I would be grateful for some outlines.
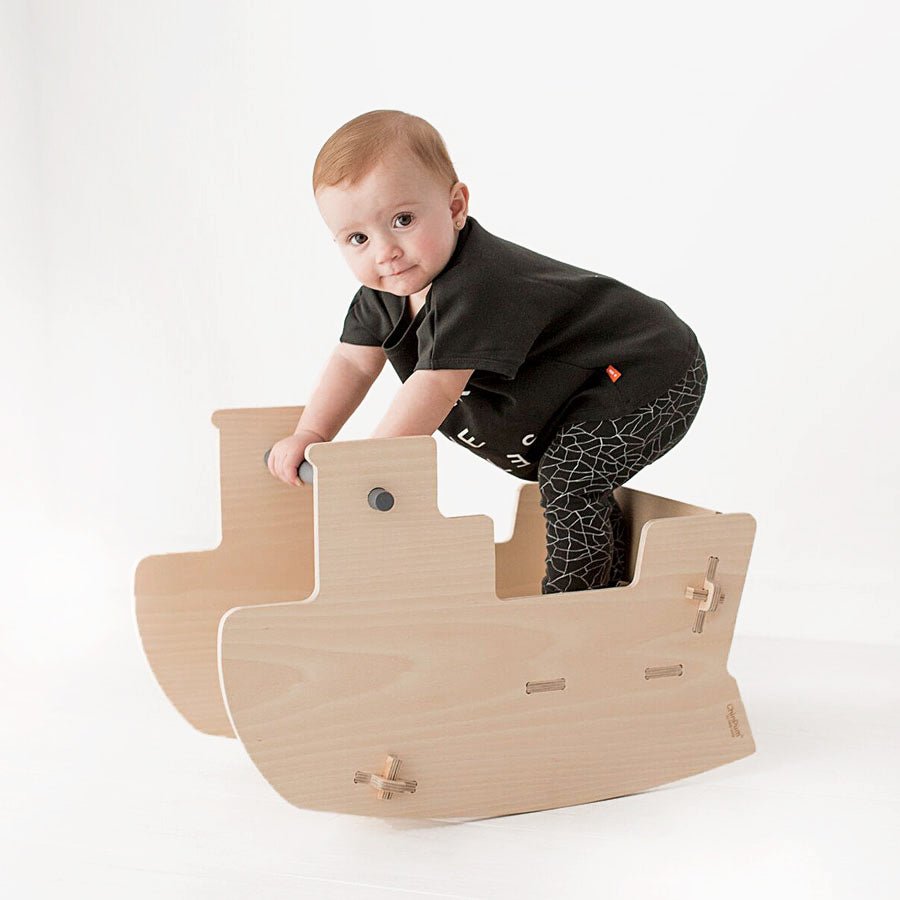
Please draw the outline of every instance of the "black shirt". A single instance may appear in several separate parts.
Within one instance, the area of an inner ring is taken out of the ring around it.
[[[664,302],[649,297],[615,279],[547,257],[491,234],[469,214],[448,264],[433,280],[423,305],[414,318],[409,314],[407,298],[361,286],[348,308],[340,340],[348,343],[381,346],[403,382],[418,369],[475,369],[464,391],[439,428],[445,436],[523,480],[536,481],[539,459],[561,425],[570,422],[611,418],[627,414],[664,393],[686,373],[700,348],[695,333]]]

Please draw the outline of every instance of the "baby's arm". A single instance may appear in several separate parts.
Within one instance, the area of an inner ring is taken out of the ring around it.
[[[386,362],[386,357],[381,347],[353,345],[341,342],[332,352],[304,410],[293,434],[275,443],[268,453],[267,462],[270,474],[288,484],[299,485],[298,467],[302,461],[308,444],[332,440],[365,396]]]
[[[300,484],[297,469],[309,444],[332,440],[365,396],[387,360],[382,347],[353,345],[341,342],[333,351],[301,416],[293,435],[274,444],[267,460],[272,475],[290,484]],[[474,370],[420,370],[413,373],[402,386],[372,437],[385,437],[433,434],[455,404]]]
[[[311,432],[321,441],[329,441],[333,439],[362,401],[385,365],[386,357],[381,347],[356,345],[341,342],[335,347],[301,416],[294,433],[304,431]]]
[[[461,395],[474,369],[451,370],[447,369],[433,370],[422,369],[413,372],[397,392],[387,412],[371,436],[373,438],[380,438],[416,435],[432,435],[442,423]]]

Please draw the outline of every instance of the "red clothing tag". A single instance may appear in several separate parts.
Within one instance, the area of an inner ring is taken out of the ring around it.
[[[606,369],[606,373],[613,382],[616,382],[621,375],[621,374],[616,368],[609,364]]]

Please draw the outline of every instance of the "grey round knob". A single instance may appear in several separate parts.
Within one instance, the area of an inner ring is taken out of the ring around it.
[[[392,494],[383,488],[377,487],[371,490],[368,495],[368,502],[371,508],[380,511],[388,511],[394,506],[394,498]]]

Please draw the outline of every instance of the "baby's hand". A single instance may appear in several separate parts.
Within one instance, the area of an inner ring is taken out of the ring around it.
[[[305,451],[308,445],[322,441],[321,437],[313,432],[301,430],[296,433],[275,443],[269,453],[267,463],[269,470],[273,476],[289,484],[300,485],[301,481],[298,474],[298,469],[304,458]]]

